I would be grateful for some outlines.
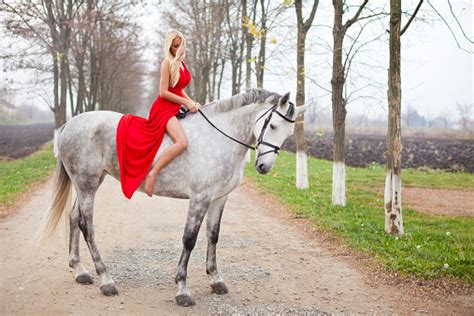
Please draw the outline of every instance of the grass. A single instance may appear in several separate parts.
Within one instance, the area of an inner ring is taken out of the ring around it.
[[[254,171],[252,164],[247,165],[246,175],[261,189],[276,196],[296,214],[311,219],[314,225],[325,231],[329,231],[338,236],[349,246],[371,255],[377,262],[381,263],[390,270],[398,272],[403,275],[413,275],[428,279],[447,277],[455,278],[469,284],[474,284],[474,217],[454,217],[429,215],[404,207],[403,216],[405,235],[398,237],[384,233],[383,190],[385,175],[385,166],[372,165],[367,168],[346,167],[347,195],[347,207],[335,207],[331,205],[332,162],[308,158],[308,167],[310,186],[309,190],[295,190],[295,155],[282,151],[274,168],[267,176],[261,176]],[[474,189],[474,175],[462,173],[449,173],[430,170],[409,170],[402,170],[402,181],[405,186]]]
[[[56,164],[56,160],[53,155],[52,144],[46,144],[38,151],[22,159],[0,162],[0,204],[2,208],[11,206],[30,186],[43,180],[50,175],[54,169]]]

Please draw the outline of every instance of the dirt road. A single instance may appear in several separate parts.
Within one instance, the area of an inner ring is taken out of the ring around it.
[[[205,230],[201,232],[189,266],[188,283],[197,304],[188,308],[178,307],[173,300],[177,289],[174,282],[175,270],[181,249],[181,237],[186,215],[187,201],[156,197],[150,198],[138,192],[130,202],[122,196],[118,182],[108,177],[97,194],[95,217],[96,239],[103,258],[120,291],[119,297],[105,297],[101,295],[97,276],[93,285],[81,285],[74,282],[72,270],[68,266],[68,248],[65,236],[60,236],[49,246],[39,246],[33,239],[51,196],[52,181],[39,188],[21,208],[6,218],[0,219],[0,314],[116,314],[197,315],[222,314],[359,314],[469,314],[474,308],[472,297],[462,296],[449,297],[449,302],[417,300],[403,293],[401,288],[386,286],[374,288],[367,283],[365,275],[344,257],[336,256],[317,241],[309,238],[298,228],[270,215],[273,205],[257,198],[254,191],[247,185],[240,186],[230,197],[225,210],[218,249],[218,263],[231,293],[221,296],[211,294],[208,277],[205,272]],[[82,241],[81,257],[90,272],[94,271],[90,256]]]

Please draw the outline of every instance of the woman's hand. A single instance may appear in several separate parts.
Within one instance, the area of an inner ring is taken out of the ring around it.
[[[191,113],[196,113],[199,109],[202,106],[197,102],[192,101],[194,100],[189,100],[188,104],[187,105],[188,108]]]

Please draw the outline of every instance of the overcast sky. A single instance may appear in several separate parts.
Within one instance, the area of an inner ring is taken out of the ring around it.
[[[402,108],[410,106],[418,110],[420,114],[434,116],[445,110],[449,110],[452,115],[456,115],[456,102],[473,104],[473,54],[459,49],[449,29],[433,11],[426,0],[418,14],[419,19],[414,21],[402,38]],[[354,71],[350,73],[348,93],[354,93],[352,98],[361,97],[348,105],[348,113],[363,113],[373,117],[386,117],[386,89],[388,62],[388,33],[385,32],[381,39],[369,45],[355,59]],[[316,106],[330,110],[331,104],[329,91],[330,83],[332,54],[324,47],[324,43],[332,44],[333,7],[330,2],[321,1],[314,23],[307,37],[306,70],[309,77],[306,81],[307,102],[316,102]],[[295,13],[294,8],[289,8],[279,19],[278,25],[271,30],[268,35],[269,42],[274,38],[277,44],[269,43],[267,53],[270,57],[267,64],[264,87],[279,92],[291,91],[294,99],[296,90],[296,53],[294,48],[296,44]],[[147,52],[148,60],[153,61],[156,54],[161,55],[160,47],[152,45],[159,41],[156,35],[156,30],[163,27],[159,21],[159,10],[167,7],[163,1],[160,6],[141,17],[140,21],[144,28],[144,40],[150,43],[152,48]],[[473,39],[473,20],[474,9],[471,1],[451,1],[454,11],[468,38]],[[432,1],[436,8],[451,26],[455,35],[463,48],[474,53],[474,46],[464,38],[451,13],[447,1]],[[388,18],[383,21],[373,23],[363,32],[362,40],[368,40],[389,28]],[[418,0],[403,0],[403,11],[413,12]],[[352,35],[358,32],[358,27],[352,27],[347,35]],[[224,97],[229,95],[230,91],[228,87],[223,92]],[[369,82],[374,83],[374,87],[365,88]],[[402,25],[406,23],[408,16],[404,16]],[[348,2],[355,4],[362,2],[356,0]],[[346,39],[345,44],[351,42]],[[199,73],[192,76],[198,77]]]
[[[459,49],[452,35],[446,26],[432,11],[426,0],[418,16],[425,21],[415,20],[402,38],[402,109],[409,105],[415,108],[422,114],[437,115],[446,109],[456,116],[456,103],[473,103],[473,55]],[[348,113],[363,113],[375,117],[385,117],[387,105],[386,90],[388,59],[388,32],[380,40],[369,45],[355,58],[356,62],[350,75],[348,93],[354,93],[353,98],[360,97],[348,105]],[[329,110],[331,105],[328,91],[331,72],[330,66],[332,55],[324,46],[326,42],[331,44],[332,7],[330,2],[322,1],[307,39],[306,69],[309,79],[306,80],[306,93],[308,102],[315,102],[316,106]],[[294,99],[296,88],[296,55],[294,47],[296,43],[295,16],[294,8],[290,8],[280,17],[281,21],[268,35],[269,40],[276,39],[276,44],[268,43],[269,60],[267,64],[264,87],[277,92],[291,91]],[[149,48],[145,55],[150,69],[156,64],[156,55],[161,56],[161,49],[156,45],[160,40],[156,32],[158,28],[168,28],[159,17],[159,12],[166,4],[164,0],[158,8],[148,5],[146,13],[140,14],[140,23],[143,27],[143,39]],[[473,39],[473,4],[469,0],[452,1],[454,11],[468,38]],[[442,15],[447,19],[462,47],[472,52],[474,48],[463,36],[452,16],[445,0],[431,0]],[[4,85],[8,83],[7,79],[13,79],[17,82],[27,82],[29,74],[23,71],[2,71],[0,77]],[[373,24],[364,32],[362,39],[367,40],[389,28],[387,19]],[[402,10],[412,11],[418,1],[404,0]],[[31,98],[24,93],[14,99],[18,103],[31,102]],[[223,90],[223,97],[229,96],[229,87]],[[348,35],[354,34],[358,31],[358,27],[353,27]],[[7,41],[1,40],[0,46],[12,45]],[[405,16],[402,25],[408,20]],[[375,85],[367,88],[368,83]],[[356,4],[362,1],[350,1]],[[191,74],[196,78],[200,74]]]

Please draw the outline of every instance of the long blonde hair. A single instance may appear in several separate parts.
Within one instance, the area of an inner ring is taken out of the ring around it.
[[[165,42],[164,49],[165,59],[169,61],[170,69],[170,86],[174,88],[180,78],[179,70],[181,66],[183,60],[185,56],[184,50],[185,48],[185,39],[182,33],[176,30],[171,30],[167,32],[165,38]],[[175,38],[181,38],[181,44],[176,52],[175,56],[172,55],[170,49]]]

